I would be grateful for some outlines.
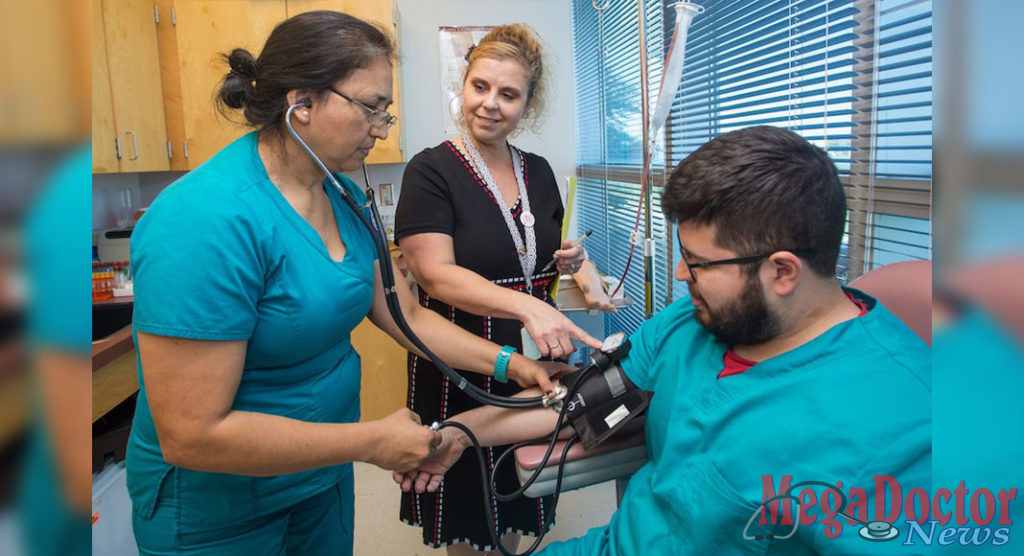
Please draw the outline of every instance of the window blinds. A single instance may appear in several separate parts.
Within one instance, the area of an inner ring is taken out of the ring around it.
[[[838,271],[845,282],[876,266],[899,260],[931,258],[931,2],[918,0],[777,0],[773,1],[707,0],[690,28],[683,77],[652,167],[655,204],[653,212],[657,276],[654,289],[656,311],[686,288],[672,279],[677,256],[672,230],[666,226],[657,202],[666,173],[696,148],[718,134],[758,124],[789,128],[829,151],[840,171],[849,202],[847,230]],[[598,240],[588,242],[588,251],[605,273],[621,277],[640,196],[641,136],[638,3],[612,0],[602,12],[588,0],[574,0],[574,34],[580,225],[594,230]],[[644,1],[651,99],[655,96],[674,21],[673,1]],[[634,330],[643,320],[643,267],[635,260],[625,281],[626,294],[639,299],[630,309],[606,317],[606,332]]]

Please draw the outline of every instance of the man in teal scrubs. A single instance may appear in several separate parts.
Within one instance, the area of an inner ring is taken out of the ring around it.
[[[904,503],[911,488],[930,490],[930,351],[926,344],[874,298],[841,285],[834,276],[846,213],[845,195],[829,155],[790,131],[758,126],[718,136],[685,159],[672,174],[662,199],[664,214],[676,222],[681,258],[675,276],[689,285],[689,294],[656,315],[631,336],[632,349],[622,363],[623,372],[641,389],[654,391],[645,426],[648,461],[633,477],[611,522],[579,538],[549,546],[543,554],[781,554],[920,553],[928,547],[902,545],[911,511]],[[551,430],[556,414],[542,410],[513,413],[488,407],[458,416],[487,444],[530,438]],[[833,517],[838,504],[835,492],[821,487],[795,489],[801,508],[784,501],[776,507],[780,516],[751,519],[764,501],[805,480],[834,484],[850,501],[845,513],[866,522],[876,519],[876,490],[885,504],[879,516],[895,524],[900,533],[889,542],[870,542],[860,537],[861,524]],[[406,473],[403,488],[434,489],[451,453],[460,453],[467,443],[463,433],[446,427],[444,450],[417,475]],[[793,536],[786,537],[793,528],[784,512],[801,521]]]

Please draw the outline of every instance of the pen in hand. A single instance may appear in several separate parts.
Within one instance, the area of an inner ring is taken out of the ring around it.
[[[583,241],[585,239],[592,234],[592,230],[585,231],[585,233],[575,240],[571,242],[571,244],[568,248],[574,247],[580,245]],[[557,263],[557,257],[555,257],[542,268],[541,272],[547,272],[553,266]]]

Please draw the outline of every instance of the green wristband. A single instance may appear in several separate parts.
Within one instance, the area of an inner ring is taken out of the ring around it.
[[[504,383],[508,382],[507,374],[507,370],[512,354],[518,351],[514,347],[506,345],[501,348],[498,354],[495,362],[494,371],[494,378],[498,381]]]

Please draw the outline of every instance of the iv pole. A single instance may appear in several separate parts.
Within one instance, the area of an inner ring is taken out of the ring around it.
[[[643,165],[641,177],[641,205],[645,219],[644,252],[644,272],[645,318],[649,319],[653,316],[654,294],[654,250],[652,204],[653,191],[649,183],[651,161],[658,136],[666,121],[681,80],[687,35],[693,16],[703,12],[703,7],[689,2],[677,2],[673,5],[676,12],[675,27],[659,90],[659,95],[655,106],[653,120],[650,116],[648,92],[648,74],[645,29],[645,0],[638,0],[638,21],[641,80]],[[640,213],[639,207],[631,241],[632,246],[626,268],[613,296],[624,282],[636,242]]]
[[[641,190],[643,194],[642,205],[644,209],[645,228],[644,243],[644,279],[645,319],[652,319],[654,298],[653,291],[653,254],[651,249],[653,242],[651,210],[652,192],[648,182],[652,153],[649,144],[650,123],[649,110],[649,91],[646,41],[645,36],[645,0],[638,0],[639,51],[640,57],[642,117],[643,168],[641,178]]]

